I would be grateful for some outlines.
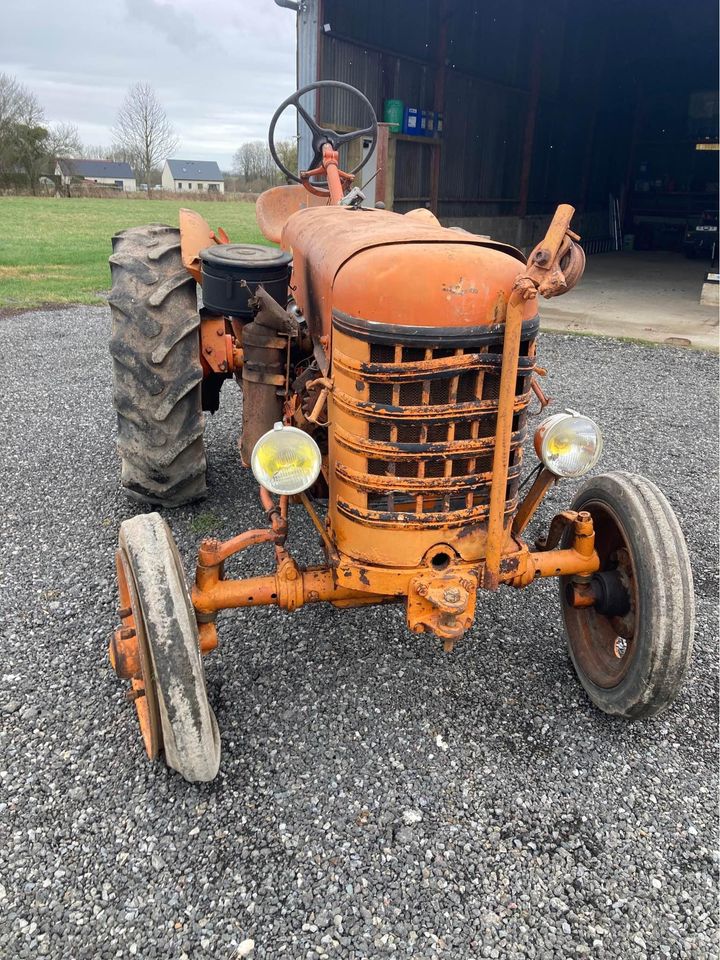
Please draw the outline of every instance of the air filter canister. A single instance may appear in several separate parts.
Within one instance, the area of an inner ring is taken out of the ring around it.
[[[277,248],[256,244],[219,244],[200,251],[203,305],[214,313],[251,320],[253,314],[248,302],[255,294],[256,289],[260,284],[272,298],[284,308],[287,304],[289,279],[292,259],[291,255]]]

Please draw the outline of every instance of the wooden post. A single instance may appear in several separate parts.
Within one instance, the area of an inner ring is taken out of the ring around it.
[[[376,165],[377,173],[375,183],[375,194],[376,202],[382,201],[388,209],[392,207],[392,198],[388,204],[387,187],[393,180],[388,175],[390,128],[390,123],[378,122],[378,140],[376,148]]]
[[[395,137],[389,135],[385,183],[385,200],[386,208],[390,210],[394,209],[395,189],[396,154],[397,142]]]
[[[439,15],[440,19],[438,45],[435,76],[433,109],[437,114],[444,111],[445,72],[447,52],[447,38],[450,15],[447,0],[442,0]],[[430,197],[430,208],[433,214],[438,215],[441,162],[441,139],[432,145]],[[437,137],[437,130],[433,133]]]

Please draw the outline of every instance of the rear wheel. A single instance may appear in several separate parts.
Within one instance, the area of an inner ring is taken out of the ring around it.
[[[596,548],[602,565],[593,579],[594,593],[601,598],[591,607],[572,608],[567,593],[571,578],[561,578],[560,591],[570,656],[580,681],[594,703],[605,712],[630,718],[654,715],[666,708],[678,693],[690,662],[694,630],[694,595],[690,563],[682,531],[668,501],[653,483],[640,476],[618,472],[591,478],[576,496],[571,509],[589,511],[594,523]],[[571,531],[566,536],[565,546],[569,546]]]
[[[208,702],[196,620],[178,553],[167,524],[156,512],[125,520],[121,525],[119,547],[116,557],[119,587],[122,627],[111,645],[110,658],[118,675],[131,678],[130,698],[134,700],[146,752],[154,760],[163,748],[166,763],[190,782],[211,780],[217,775],[220,759],[220,738],[215,716]]]
[[[109,300],[112,314],[110,350],[113,360],[113,399],[118,421],[118,450],[122,461],[121,482],[129,495],[144,502],[171,507],[202,498],[206,493],[206,462],[203,439],[204,423],[201,392],[203,375],[200,357],[196,284],[181,262],[179,229],[155,224],[123,231],[113,238],[113,253],[111,257],[112,288]]]

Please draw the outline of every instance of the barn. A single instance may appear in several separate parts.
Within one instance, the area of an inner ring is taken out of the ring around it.
[[[670,1],[610,0],[601,4],[551,0],[541,5],[519,0],[366,0],[360,5],[337,0],[276,0],[279,6],[296,10],[298,87],[319,79],[343,80],[364,91],[383,123],[377,161],[363,171],[366,181],[377,172],[369,192],[399,213],[425,205],[445,223],[489,235],[529,251],[542,235],[557,203],[571,202],[577,209],[574,225],[604,286],[633,284],[640,325],[650,326],[653,298],[661,295],[678,315],[700,307],[701,290],[717,250],[718,165],[717,4],[702,0],[683,6]],[[326,90],[303,101],[321,123],[345,129],[365,125],[360,109],[344,92]],[[309,140],[303,123],[299,124],[301,168],[311,158]],[[694,318],[706,324],[702,311]]]

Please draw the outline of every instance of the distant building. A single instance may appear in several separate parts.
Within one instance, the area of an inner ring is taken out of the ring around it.
[[[60,177],[62,185],[66,186],[72,182],[79,180],[109,186],[127,192],[134,192],[137,188],[136,179],[129,164],[125,162],[117,162],[102,160],[68,159],[58,159],[56,162],[55,175]]]
[[[224,193],[224,181],[217,162],[213,161],[193,161],[177,159],[168,159],[165,163],[162,174],[162,189],[170,191],[203,191]]]

